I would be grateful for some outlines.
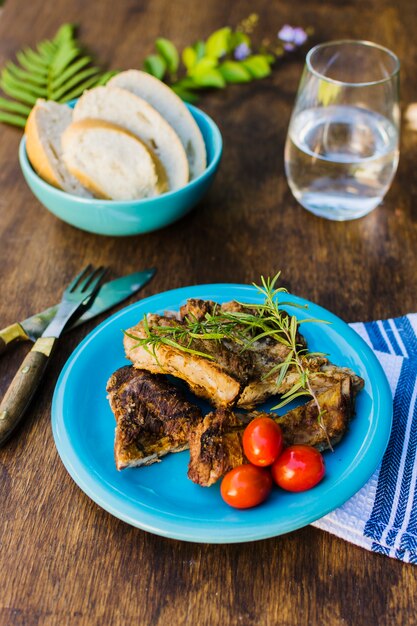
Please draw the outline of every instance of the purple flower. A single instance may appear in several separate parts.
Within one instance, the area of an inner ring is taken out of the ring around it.
[[[251,50],[247,44],[247,43],[243,42],[236,47],[234,51],[234,58],[239,61],[241,61],[245,59],[251,54]]]
[[[292,43],[284,43],[284,45],[283,46],[286,51],[289,52],[293,51],[295,49],[295,45]]]
[[[289,42],[289,43],[293,41],[293,36],[294,28],[286,23],[280,30],[277,35],[279,39],[284,42]]]
[[[300,46],[304,44],[306,41],[308,37],[307,33],[300,27],[296,27],[293,31],[293,42],[296,46]]]
[[[300,27],[292,27],[291,25],[285,24],[280,30],[277,35],[280,40],[285,43],[284,48],[289,51],[293,50],[296,46],[300,46],[305,43],[308,37],[307,33]]]

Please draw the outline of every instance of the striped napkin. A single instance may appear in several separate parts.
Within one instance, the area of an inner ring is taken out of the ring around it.
[[[393,426],[387,450],[379,467],[363,488],[341,507],[312,524],[366,549],[411,563],[417,563],[417,411],[417,313],[399,318],[367,323],[358,323],[350,325],[373,349],[387,376],[394,400],[394,411]]]

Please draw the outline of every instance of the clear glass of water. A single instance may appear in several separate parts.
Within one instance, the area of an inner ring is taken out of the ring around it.
[[[382,200],[389,188],[397,168],[399,156],[399,60],[390,50],[370,42],[347,40],[321,44],[309,51],[289,127],[285,149],[285,168],[288,182],[293,194],[299,203],[314,214],[334,220],[347,220],[362,217],[374,209]]]

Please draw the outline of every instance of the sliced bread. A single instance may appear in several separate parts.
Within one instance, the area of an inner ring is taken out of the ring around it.
[[[152,197],[167,191],[167,181],[165,171],[159,160],[140,139],[128,131],[118,126],[102,120],[85,119],[69,125],[62,136],[63,160],[69,171],[90,191],[98,198],[117,200],[126,200]]]
[[[128,70],[118,74],[109,81],[108,85],[125,89],[142,98],[157,110],[176,132],[180,139],[187,155],[190,171],[190,178],[194,178],[201,174],[206,168],[206,150],[204,140],[200,130],[193,117],[181,99],[176,95],[172,89],[156,78],[145,72],[136,70]]]
[[[26,151],[31,164],[40,177],[50,184],[69,193],[90,198],[92,196],[67,169],[62,161],[62,151],[61,138],[62,134],[72,121],[72,109],[66,105],[60,104],[55,102],[38,99],[29,116],[26,125]]]
[[[129,131],[142,140],[148,148],[154,151],[164,167],[167,174],[169,189],[174,190],[183,186],[189,181],[189,169],[186,154],[179,137],[173,129],[157,111],[143,99],[124,89],[108,86],[95,88],[84,93],[77,103],[74,110],[74,121],[78,122],[84,119],[100,119],[117,125]]]

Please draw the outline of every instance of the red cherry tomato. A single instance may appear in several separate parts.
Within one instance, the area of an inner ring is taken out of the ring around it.
[[[305,445],[294,445],[285,449],[272,466],[271,470],[273,479],[278,486],[288,491],[297,492],[308,490],[318,484],[325,474],[325,467],[323,457],[315,448]]]
[[[246,464],[237,467],[228,472],[224,477],[221,484],[221,494],[226,503],[235,508],[244,509],[256,506],[265,500],[271,492],[272,486],[272,479],[269,471],[263,469],[250,464]]]
[[[269,466],[277,459],[283,448],[283,438],[280,426],[272,419],[267,417],[258,417],[249,423],[244,432],[243,437],[243,444],[244,452],[247,458],[252,464],[263,467]]]

